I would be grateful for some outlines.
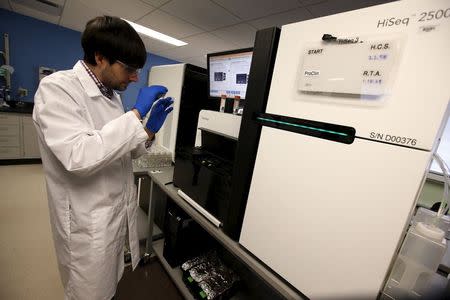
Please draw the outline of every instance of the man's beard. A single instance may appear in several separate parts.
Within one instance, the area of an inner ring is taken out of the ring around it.
[[[127,89],[128,85],[128,84],[116,82],[113,80],[117,78],[112,78],[113,76],[107,71],[105,71],[103,77],[105,82],[102,83],[106,86],[104,87],[110,88],[117,91],[124,91]]]
[[[119,91],[125,91],[128,85],[122,85],[118,84],[117,85],[110,87],[114,90]]]

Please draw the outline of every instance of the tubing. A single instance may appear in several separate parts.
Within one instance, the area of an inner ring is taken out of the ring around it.
[[[434,153],[433,156],[436,161],[440,167],[443,173],[444,177],[444,188],[443,199],[440,206],[437,215],[437,219],[441,218],[444,213],[444,212],[448,206],[449,200],[449,193],[450,183],[448,167],[441,157],[436,153]]]

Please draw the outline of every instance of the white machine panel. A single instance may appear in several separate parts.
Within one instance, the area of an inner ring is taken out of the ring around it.
[[[447,0],[424,1],[420,0],[406,0],[287,25],[282,27],[281,35],[273,75],[266,112],[269,113],[350,126],[356,128],[356,136],[424,149],[432,149],[435,136],[443,124],[441,122],[450,97],[450,86],[448,78],[450,39],[450,6]],[[342,40],[359,38],[359,42],[354,44],[327,43],[322,41],[323,34],[330,34]],[[388,49],[371,49],[372,45],[384,44],[389,42],[395,43]],[[308,50],[321,49],[322,53],[306,56]],[[310,75],[305,76],[305,70],[318,72]],[[376,71],[380,71],[380,76],[376,75]],[[366,77],[364,71],[368,72]]]
[[[164,147],[172,153],[172,161],[174,161],[178,119],[180,106],[180,101],[185,70],[185,64],[174,64],[172,65],[155,66],[150,69],[148,84],[151,85],[162,85],[168,88],[168,92],[165,97],[172,97],[174,101],[172,114],[169,114],[164,124],[156,136],[155,143]]]
[[[233,139],[237,140],[239,136],[240,126],[242,117],[237,115],[207,110],[201,110],[199,114],[195,144],[196,148],[197,147],[202,145],[201,140],[201,130],[205,130]]]
[[[415,151],[405,148],[362,140],[357,140],[351,145],[342,144],[271,128],[263,128],[240,239],[241,244],[309,298],[314,299],[375,299],[381,287],[412,208],[417,191],[424,178],[426,168],[430,161],[430,153],[425,151]]]
[[[382,286],[403,236],[424,181],[432,156],[447,119],[450,94],[448,71],[450,64],[450,4],[448,0],[411,0],[401,1],[288,25],[282,27],[268,100],[265,113],[353,127],[356,131],[356,138],[352,144],[346,144],[263,126],[240,239],[240,243],[300,291],[312,299],[375,299]],[[333,42],[321,41],[325,33],[338,38]]]

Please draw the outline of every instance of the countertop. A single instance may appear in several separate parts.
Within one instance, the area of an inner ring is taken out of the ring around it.
[[[34,103],[28,102],[26,102],[25,106],[19,106],[14,108],[5,106],[0,106],[0,113],[11,113],[28,114],[32,114],[34,105]]]

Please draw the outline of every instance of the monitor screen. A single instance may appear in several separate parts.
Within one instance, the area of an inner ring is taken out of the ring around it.
[[[245,48],[247,49],[242,49],[210,54],[207,57],[208,62],[209,90],[209,96],[213,98],[236,98],[245,99],[250,68],[253,53],[251,48]]]

